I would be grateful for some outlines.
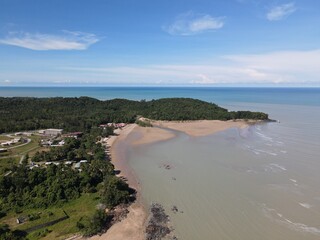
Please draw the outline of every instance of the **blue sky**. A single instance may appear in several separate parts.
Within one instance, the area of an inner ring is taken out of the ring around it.
[[[264,86],[274,85],[299,86],[320,86],[320,0],[314,0],[186,0],[163,0],[159,1],[141,0],[56,0],[52,1],[36,0],[0,0],[0,86],[30,85],[158,85],[249,86],[253,85]]]

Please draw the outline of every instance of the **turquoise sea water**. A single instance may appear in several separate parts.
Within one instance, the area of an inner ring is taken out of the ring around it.
[[[129,163],[135,171],[141,184],[143,197],[146,204],[157,202],[163,204],[170,216],[172,224],[179,239],[188,240],[200,239],[204,240],[219,239],[242,240],[253,239],[272,240],[283,240],[320,239],[320,89],[304,88],[0,88],[0,96],[21,96],[42,97],[65,96],[89,96],[101,99],[126,98],[138,100],[168,97],[192,97],[216,103],[231,110],[250,110],[267,112],[272,119],[276,119],[281,122],[255,125],[245,129],[232,129],[205,137],[192,137],[179,132],[176,138],[164,142],[127,148]],[[172,205],[178,206],[179,212],[174,214],[171,210]],[[170,164],[173,169],[165,170],[163,164]]]
[[[186,97],[197,98],[203,100],[220,104],[236,102],[267,103],[297,105],[320,105],[320,88],[231,88],[221,87],[217,88],[193,87],[0,87],[0,97],[12,97],[16,96],[25,97],[74,97],[87,96],[105,100],[105,99],[122,98],[137,100],[145,99],[149,100],[154,99],[172,97]]]

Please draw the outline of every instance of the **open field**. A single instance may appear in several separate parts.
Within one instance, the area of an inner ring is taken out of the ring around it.
[[[38,136],[34,135],[36,136],[27,137],[31,139],[31,142],[23,146],[11,149],[10,150],[13,156],[14,155],[20,155],[27,154],[28,152],[40,147],[38,143],[41,138],[42,137]]]
[[[77,221],[79,221],[81,217],[88,216],[92,216],[96,210],[96,206],[99,202],[99,197],[97,193],[93,194],[92,193],[88,194],[85,194],[78,199],[71,201],[60,206],[51,207],[44,209],[28,209],[18,214],[13,211],[11,212],[5,217],[1,219],[1,223],[7,223],[13,229],[25,230],[38,225],[53,221],[60,218],[65,216],[64,211],[68,214],[69,218],[58,223],[52,226],[46,227],[32,232],[28,235],[28,239],[32,240],[43,239],[51,240],[56,239],[64,239],[70,236],[75,234],[79,231],[76,226]],[[39,219],[32,221],[28,221],[19,225],[16,221],[17,217],[27,216],[29,215],[38,215],[41,217]]]
[[[4,135],[0,135],[0,142],[4,141],[8,141],[12,139],[10,138],[9,137]]]

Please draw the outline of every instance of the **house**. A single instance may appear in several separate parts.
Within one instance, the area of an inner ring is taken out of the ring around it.
[[[88,163],[88,160],[82,160],[78,162],[74,165],[75,170],[76,169],[80,169],[81,165],[85,163]]]
[[[3,142],[0,144],[2,146],[9,146],[13,144],[15,144],[21,141],[21,137],[17,137],[19,138],[15,138],[9,141]]]
[[[0,148],[0,153],[7,152],[7,149],[3,148]]]
[[[50,140],[41,140],[41,145],[44,146],[50,146],[54,143]]]
[[[48,129],[44,130],[43,134],[47,136],[57,136],[62,134],[63,130],[64,129]]]
[[[17,143],[21,141],[21,137],[17,137],[19,138],[14,138],[12,141],[12,143]]]
[[[83,132],[71,132],[73,133],[68,133],[63,135],[62,137],[69,138],[75,138],[76,139],[82,136],[83,134]]]
[[[104,129],[108,127],[113,127],[115,129],[122,128],[126,126],[126,124],[124,123],[106,123],[108,124],[103,124],[99,125],[101,129],[102,128]]]
[[[26,136],[32,136],[34,134],[31,132],[23,132],[22,134]]]
[[[28,168],[31,170],[34,168],[39,168],[39,165],[35,164],[36,165],[32,165]]]

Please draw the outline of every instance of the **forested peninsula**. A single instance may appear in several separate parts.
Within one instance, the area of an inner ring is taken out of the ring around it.
[[[1,97],[0,100],[0,133],[48,128],[60,128],[66,131],[89,131],[92,127],[109,122],[117,122],[134,123],[139,115],[149,119],[158,120],[180,121],[189,120],[222,120],[241,119],[268,120],[268,114],[260,112],[241,111],[231,112],[213,103],[209,103],[204,101],[188,98],[169,98],[147,101],[143,100],[137,101],[122,99],[116,99],[103,101],[88,97],[72,98],[20,98],[22,97],[6,98]]]

